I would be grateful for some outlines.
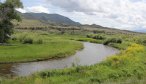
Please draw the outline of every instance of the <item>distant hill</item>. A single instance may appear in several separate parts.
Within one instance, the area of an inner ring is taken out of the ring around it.
[[[116,33],[120,33],[129,34],[127,33],[136,34],[134,33],[138,32],[140,33],[138,34],[142,34],[140,32],[144,32],[143,33],[145,32],[146,34],[146,30],[139,30],[131,31],[125,30],[121,30],[113,28],[105,27],[98,25],[94,24],[90,25],[88,24],[84,24],[84,25],[77,22],[72,21],[72,20],[67,17],[57,14],[53,14],[39,13],[22,13],[18,12],[22,17],[23,18],[21,22],[18,22],[14,21],[12,22],[16,25],[15,28],[22,29],[31,29],[35,28],[39,29],[42,28],[40,29],[47,28],[66,28],[64,29],[70,28],[68,29],[74,28],[79,29],[83,29],[91,31],[100,31]]]
[[[71,25],[75,25],[76,26],[81,24],[72,20],[67,17],[57,14],[53,14],[39,13],[21,13],[22,17],[25,19],[37,20],[41,21],[45,23],[53,23],[60,24]]]
[[[146,29],[141,29],[137,30],[133,30],[136,32],[139,32],[146,33]]]

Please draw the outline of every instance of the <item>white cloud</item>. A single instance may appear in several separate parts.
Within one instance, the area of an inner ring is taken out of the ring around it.
[[[63,14],[74,19],[76,18],[78,21],[80,18],[81,23],[96,23],[100,25],[100,24],[104,26],[114,27],[126,29],[130,29],[138,27],[146,27],[146,0],[58,0],[47,0],[49,4],[50,4],[56,7],[60,8],[67,12],[60,12]],[[83,13],[85,14],[81,14],[81,12]],[[76,13],[76,14],[73,13],[77,12]],[[80,16],[82,17],[77,17]]]
[[[27,11],[26,10],[21,8],[17,8],[16,10],[22,13],[26,13]]]
[[[49,12],[48,8],[41,6],[31,6],[33,7],[28,7],[26,8],[27,12],[28,12],[41,13],[41,12],[44,13],[49,13]]]
[[[45,7],[40,5],[40,6],[25,7],[23,10],[22,8],[16,9],[19,11],[23,13],[29,12],[38,13],[50,13],[48,9],[48,8]]]

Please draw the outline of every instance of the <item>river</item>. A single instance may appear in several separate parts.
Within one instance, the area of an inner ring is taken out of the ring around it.
[[[94,64],[99,63],[104,60],[109,56],[119,53],[119,50],[116,49],[111,47],[100,44],[91,43],[87,42],[83,42],[84,46],[84,49],[80,51],[77,51],[76,54],[65,58],[57,59],[53,59],[45,61],[34,62],[24,63],[18,63],[4,64],[0,64],[0,75],[4,75],[19,76],[27,76],[32,74],[36,72],[47,70],[60,69],[67,68],[71,67],[75,65],[85,66],[89,66]]]

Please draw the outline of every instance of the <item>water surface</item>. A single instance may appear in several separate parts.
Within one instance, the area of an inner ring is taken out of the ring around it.
[[[0,64],[0,74],[3,75],[21,76],[27,76],[39,71],[47,70],[60,69],[72,67],[74,65],[88,66],[91,65],[98,63],[102,61],[107,57],[117,53],[120,51],[116,49],[111,47],[105,46],[106,45],[91,43],[85,42],[83,43],[84,45],[84,49],[80,51],[78,51],[75,55],[60,59],[57,59],[45,61],[35,62],[23,63],[7,64]]]

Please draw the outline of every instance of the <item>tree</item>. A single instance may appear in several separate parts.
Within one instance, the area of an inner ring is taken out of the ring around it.
[[[13,20],[21,21],[21,18],[15,9],[16,8],[22,8],[23,7],[21,1],[19,0],[7,0],[3,3],[0,3],[0,43],[4,43],[7,42],[7,41],[10,37],[11,33],[12,35],[12,30],[14,26],[12,23],[12,19]]]

